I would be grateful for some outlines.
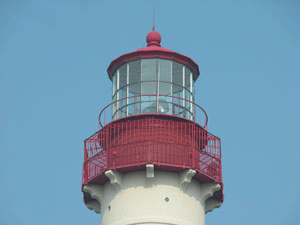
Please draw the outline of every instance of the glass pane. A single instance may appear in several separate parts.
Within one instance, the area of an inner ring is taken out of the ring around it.
[[[172,109],[172,114],[175,115],[179,115],[180,111],[180,101],[179,96],[180,98],[180,93],[178,92],[174,94],[173,95],[173,100],[172,98],[173,102]]]
[[[142,87],[141,85],[142,91],[142,95],[152,94],[156,94],[156,88],[157,85],[155,81],[157,80],[156,69],[157,65],[156,64],[156,59],[145,59],[147,60],[142,60],[142,79],[141,77],[142,83]]]
[[[127,115],[127,106],[126,108],[127,102],[126,95],[127,91],[125,86],[124,88],[119,90],[119,117],[123,117]]]
[[[112,118],[113,120],[117,118],[115,118],[116,110],[116,105],[117,103],[113,103],[112,108]],[[116,100],[116,96],[118,95],[114,95],[113,100],[112,98],[113,102],[117,101]]]
[[[141,103],[140,100],[140,96],[136,96],[136,97],[129,98],[128,101],[128,115],[131,115],[140,114],[140,107]]]
[[[183,65],[179,63],[175,62],[172,62],[172,82],[174,83],[173,88],[173,96],[176,93],[180,92],[182,89],[183,81],[182,77],[183,71]]]
[[[122,65],[119,69],[119,88],[122,88],[127,85],[127,64]]]
[[[171,95],[171,61],[167,60],[161,60],[161,59],[157,62],[159,62],[159,94],[162,95]]]
[[[190,90],[190,82],[191,78],[190,80],[191,74],[191,72],[189,68],[187,67],[185,67],[185,88],[189,90]]]
[[[191,86],[193,97],[195,94],[195,92],[194,83],[195,85],[194,81],[194,79]]]
[[[141,99],[141,105],[142,113],[157,113],[157,107],[156,100],[156,96],[142,96]]]
[[[129,65],[129,96],[141,95],[141,60],[135,60],[137,61],[130,62]]]
[[[191,114],[190,113],[191,107],[190,106],[190,102],[188,101],[186,101],[185,105],[186,111],[186,118],[190,119]],[[191,100],[190,99],[190,95],[191,96],[190,92],[186,89],[186,95],[185,96],[187,100]]]
[[[184,117],[185,117],[185,107],[184,109],[185,101],[183,99],[184,92],[183,91],[185,90],[183,90],[179,93],[180,101],[179,99],[180,104],[179,109],[180,107],[179,112],[179,116]]]
[[[159,100],[158,111],[159,113],[172,114],[172,97],[164,96],[159,96]]]
[[[112,95],[113,97],[116,91],[116,75],[117,77],[116,73],[115,73],[112,80]]]

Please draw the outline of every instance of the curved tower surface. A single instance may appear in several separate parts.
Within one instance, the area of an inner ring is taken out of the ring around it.
[[[198,65],[190,58],[160,46],[161,35],[153,29],[146,37],[147,47],[123,55],[112,61],[107,70],[109,78],[112,82],[112,102],[100,112],[99,121],[101,129],[84,141],[84,159],[82,181],[82,189],[86,206],[97,213],[101,213],[101,225],[153,224],[194,225],[205,225],[205,214],[220,206],[224,200],[223,193],[221,158],[221,146],[220,139],[207,131],[207,114],[201,107],[194,102],[195,94],[194,84],[200,74]]]

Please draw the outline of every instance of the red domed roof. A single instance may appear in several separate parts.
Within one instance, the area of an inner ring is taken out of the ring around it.
[[[159,58],[164,59],[173,60],[182,64],[186,65],[193,73],[194,81],[199,77],[200,73],[198,65],[190,58],[181,54],[160,46],[161,39],[161,35],[154,29],[146,35],[146,40],[148,45],[146,47],[138,49],[135,51],[122,55],[111,62],[107,70],[110,79],[112,80],[113,75],[118,67],[119,67],[125,63],[133,61],[140,59],[153,58]]]

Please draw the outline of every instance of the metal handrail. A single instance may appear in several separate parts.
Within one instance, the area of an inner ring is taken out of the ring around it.
[[[101,128],[106,124],[106,110],[114,104],[131,98],[135,98],[137,100],[133,103],[129,103],[124,105],[127,106],[134,104],[146,102],[153,102],[155,101],[146,100],[142,101],[142,100],[137,101],[138,98],[145,97],[150,97],[152,96],[157,98],[158,97],[168,97],[172,98],[172,102],[166,102],[164,99],[164,102],[174,105],[177,105],[178,109],[181,108],[189,111],[193,116],[196,120],[196,107],[200,109],[203,112],[205,120],[203,127],[203,128],[207,129],[208,118],[207,114],[203,108],[199,105],[192,101],[176,96],[165,95],[159,94],[161,95],[153,94],[148,94],[144,95],[139,95],[131,96],[116,100],[112,102],[106,106],[100,111],[98,119],[99,120],[99,124]],[[192,105],[196,106],[194,109],[194,114],[191,112],[186,108],[180,105],[179,101],[182,100],[192,104]],[[104,114],[104,124],[101,123],[102,114]],[[173,100],[174,98],[178,100],[178,104],[174,103]],[[172,116],[178,116],[178,117],[187,119],[187,118],[177,115],[172,114]],[[137,113],[137,111],[134,115],[147,114],[145,113]],[[131,115],[127,115],[119,118],[123,118],[131,116],[133,115]],[[156,113],[154,114],[160,114],[167,115],[169,114],[161,113]],[[120,108],[116,110],[120,111]]]

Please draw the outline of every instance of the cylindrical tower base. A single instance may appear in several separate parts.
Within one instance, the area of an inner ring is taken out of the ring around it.
[[[191,178],[195,175],[196,171],[188,169],[180,174],[162,171],[154,171],[154,167],[150,163],[145,171],[127,173],[123,175],[115,171],[109,170],[104,174],[111,180],[103,185],[93,185],[89,184],[84,186],[83,190],[91,195],[92,198],[97,200],[100,203],[87,204],[88,207],[102,214],[101,225],[114,225],[141,224],[154,225],[163,224],[186,225],[205,225],[205,213],[221,205],[221,202],[209,202],[209,207],[206,207],[206,200],[213,195],[213,193],[221,188],[220,184],[216,183],[200,184]]]

